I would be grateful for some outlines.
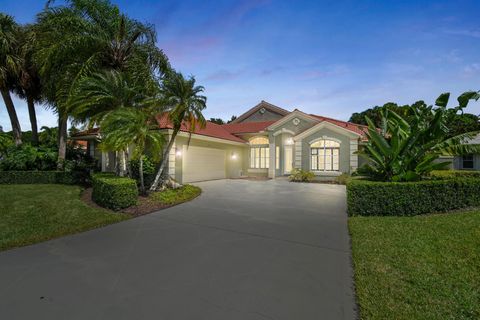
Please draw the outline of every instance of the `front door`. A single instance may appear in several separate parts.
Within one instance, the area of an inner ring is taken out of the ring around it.
[[[293,153],[292,146],[285,146],[284,149],[284,173],[286,174],[290,174],[293,166]]]

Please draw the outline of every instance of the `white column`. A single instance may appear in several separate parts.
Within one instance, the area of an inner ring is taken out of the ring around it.
[[[91,157],[94,157],[95,153],[95,140],[91,140],[89,144],[89,153]]]
[[[168,156],[168,173],[171,178],[176,179],[175,174],[176,156],[176,143],[174,142]]]
[[[301,140],[299,141],[295,141],[295,150],[294,163],[294,167],[300,169],[302,168],[302,142]]]
[[[270,178],[274,178],[275,176],[275,172],[276,156],[275,151],[276,153],[275,143],[275,139],[273,136],[272,143],[269,144],[269,164],[268,177]]]
[[[358,151],[358,139],[351,139],[350,142],[350,174],[358,168],[358,155],[354,153],[357,151]]]
[[[108,153],[102,151],[101,156],[101,170],[102,172],[106,172],[106,169],[108,165]]]

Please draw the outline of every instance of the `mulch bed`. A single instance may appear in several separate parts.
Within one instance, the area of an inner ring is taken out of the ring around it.
[[[156,211],[167,208],[173,205],[167,205],[158,203],[153,201],[147,197],[139,196],[138,198],[137,205],[126,208],[119,211],[118,212],[126,213],[134,217],[144,215]],[[101,207],[93,201],[91,196],[92,194],[92,188],[88,188],[83,191],[81,195],[81,200],[90,206],[93,207],[111,211],[111,210]]]

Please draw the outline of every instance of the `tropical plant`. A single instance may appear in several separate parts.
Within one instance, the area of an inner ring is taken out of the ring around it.
[[[313,172],[305,170],[303,170],[299,168],[294,168],[291,173],[289,177],[289,181],[296,182],[310,182],[315,178],[315,174]]]
[[[464,144],[466,140],[474,137],[478,132],[465,133],[451,137],[449,135],[448,122],[451,118],[453,113],[461,112],[472,99],[476,100],[480,97],[479,92],[469,91],[458,97],[458,107],[447,109],[449,93],[442,94],[436,101],[437,109],[431,106],[423,108],[417,108],[413,106],[408,106],[408,120],[394,111],[387,108],[380,110],[381,124],[379,129],[369,117],[365,117],[368,127],[367,136],[368,140],[364,148],[357,153],[367,159],[368,163],[357,171],[376,180],[391,181],[412,181],[419,180],[430,171],[445,168],[450,162],[438,162],[440,155],[480,153],[480,145]]]
[[[167,147],[164,149],[160,166],[155,177],[155,179],[150,188],[150,191],[155,191],[158,187],[161,180],[165,175],[168,161],[168,156],[178,133],[183,125],[190,134],[195,131],[197,127],[203,127],[207,124],[202,112],[206,107],[206,96],[200,95],[204,90],[204,86],[197,86],[194,76],[187,79],[179,72],[171,71],[165,78],[162,84],[161,92],[162,102],[168,109],[168,113],[164,115],[172,125],[172,130]]]
[[[33,58],[35,47],[35,33],[32,25],[19,26],[18,38],[19,42],[19,57],[18,74],[15,80],[14,86],[14,90],[17,95],[26,100],[27,104],[31,128],[31,140],[32,144],[37,145],[39,144],[37,121],[35,107],[35,103],[38,103],[42,101],[42,87],[37,65]]]
[[[57,154],[55,149],[44,147],[36,147],[29,144],[22,144],[22,145],[9,148],[0,162],[0,170],[7,171],[54,170],[55,168]]]
[[[380,127],[382,122],[381,111],[387,109],[391,110],[403,117],[408,121],[409,117],[415,115],[411,113],[412,107],[415,109],[428,109],[428,105],[424,101],[420,100],[411,105],[404,105],[402,106],[392,102],[387,103],[382,106],[377,106],[358,113],[353,113],[349,120],[351,122],[367,126],[366,117],[370,118],[374,122],[377,127]],[[464,133],[475,131],[480,131],[480,117],[473,114],[463,112],[459,112],[454,108],[448,109],[450,119],[448,120],[447,124],[449,131],[448,137],[452,137]]]
[[[112,70],[96,73],[79,81],[74,91],[76,93],[70,97],[69,102],[75,118],[82,122],[87,122],[90,126],[97,125],[101,125],[103,129],[104,119],[116,110],[121,110],[127,108],[145,109],[149,104],[152,99],[146,96],[147,92],[141,84],[145,82],[137,83],[138,78],[134,79],[122,72]],[[116,168],[120,176],[125,176],[125,171],[126,147],[113,150],[119,152]],[[160,111],[160,105],[156,105],[155,111]],[[109,131],[103,130],[107,135]],[[110,124],[113,121],[106,121]],[[144,122],[144,126],[148,125]],[[133,117],[133,114],[128,115]]]
[[[57,148],[58,134],[58,128],[54,127],[52,127],[42,126],[40,130],[41,130],[39,134],[39,141],[40,145],[45,146],[52,148]]]
[[[40,14],[36,26],[37,42],[37,48],[35,56],[40,66],[40,73],[46,99],[59,116],[59,168],[65,158],[66,136],[66,126],[68,117],[72,111],[69,104],[70,98],[79,92],[75,89],[82,79],[102,70],[115,70],[127,73],[133,78],[147,79],[143,85],[147,89],[156,85],[156,81],[169,67],[167,58],[160,49],[155,46],[156,36],[153,26],[140,23],[121,14],[118,8],[106,0],[67,0],[65,5],[51,7],[49,2],[45,10]],[[152,77],[144,77],[147,72]]]
[[[10,94],[14,80],[18,74],[20,59],[18,50],[19,44],[17,39],[19,27],[12,17],[3,13],[0,13],[0,92],[4,101],[10,120],[12,128],[14,141],[16,145],[20,145],[22,142],[20,125],[13,101]]]
[[[9,148],[11,148],[14,143],[12,138],[11,135],[6,133],[0,132],[0,160],[2,160],[5,156]]]
[[[158,125],[155,118],[155,114],[148,109],[132,108],[121,108],[108,114],[101,123],[101,127],[103,138],[101,144],[101,149],[113,151],[126,150],[129,146],[133,148],[133,152],[132,157],[139,160],[139,167],[140,189],[143,195],[145,193],[145,188],[143,170],[143,162],[145,150],[147,147],[152,155],[159,155],[164,140],[163,135],[158,129]]]

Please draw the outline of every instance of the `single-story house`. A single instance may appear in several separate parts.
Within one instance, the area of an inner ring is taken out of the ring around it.
[[[288,175],[294,167],[312,171],[318,176],[334,177],[344,173],[350,173],[356,170],[359,165],[359,156],[355,153],[365,137],[366,127],[351,123],[317,115],[305,113],[297,109],[289,111],[264,101],[262,101],[230,123],[222,125],[207,122],[206,127],[195,131],[191,136],[190,144],[188,129],[183,126],[168,157],[168,170],[171,177],[182,183],[228,178],[235,178],[251,176],[260,176],[272,178]],[[102,152],[97,147],[100,138],[98,130],[93,129],[78,133],[74,138],[88,141],[88,152],[99,160],[102,171],[114,171],[115,154]],[[168,134],[172,134],[172,127],[165,115],[158,117],[159,129]]]
[[[480,154],[468,154],[470,155],[455,156],[451,158],[452,162],[452,168],[458,170],[480,170]],[[474,138],[465,142],[465,144],[480,144],[480,134]]]

